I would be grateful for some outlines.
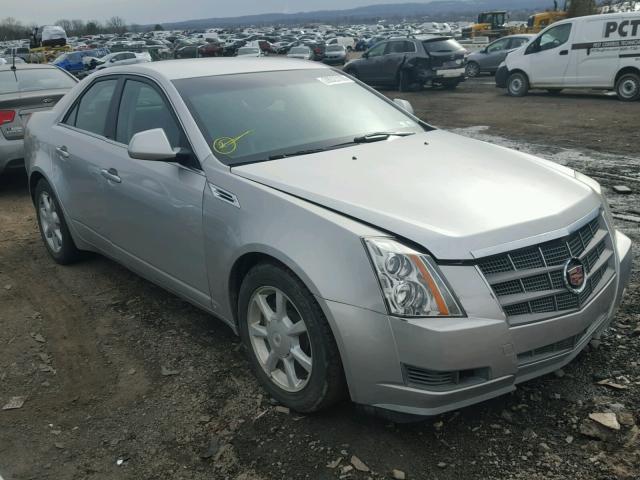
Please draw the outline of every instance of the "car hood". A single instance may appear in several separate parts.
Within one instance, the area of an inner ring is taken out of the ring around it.
[[[590,187],[574,178],[571,170],[527,154],[439,130],[315,154],[244,165],[231,168],[235,174],[318,204],[419,244],[440,260],[467,260],[494,253],[501,248],[513,248],[514,243],[537,243],[543,234],[562,231],[600,206],[600,198]]]

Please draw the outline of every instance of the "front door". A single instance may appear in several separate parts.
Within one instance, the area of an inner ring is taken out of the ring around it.
[[[530,82],[533,87],[542,87],[546,86],[561,87],[566,83],[566,77],[571,57],[570,53],[571,47],[569,41],[571,34],[572,26],[571,22],[549,27],[528,47],[525,55],[529,56],[530,67],[529,71],[530,77]]]
[[[381,80],[382,76],[380,70],[380,65],[384,55],[387,42],[380,42],[366,52],[366,57],[358,63],[357,69],[358,77],[366,83],[370,83],[375,84]]]
[[[206,272],[202,223],[202,206],[204,190],[207,183],[174,111],[157,86],[149,80],[130,77],[124,83],[115,126],[115,139],[110,143],[113,154],[107,167],[113,178],[105,180],[110,190],[108,237],[115,246],[119,257],[129,265],[133,262],[152,280],[156,280],[164,286],[185,296],[206,308],[210,308],[210,297]],[[127,147],[134,134],[156,128],[162,128],[173,147],[181,149],[182,164],[175,161],[148,161],[129,158]]]

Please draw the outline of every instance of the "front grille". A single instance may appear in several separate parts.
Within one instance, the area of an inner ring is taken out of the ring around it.
[[[598,216],[567,236],[540,244],[485,258],[479,261],[478,266],[491,286],[511,324],[516,325],[537,321],[578,309],[585,305],[598,290],[614,275],[615,269],[613,262],[614,258],[610,236],[602,216]],[[579,294],[572,293],[564,284],[563,271],[565,263],[575,256],[582,261],[587,276],[585,289]]]
[[[571,350],[576,346],[586,333],[587,330],[585,330],[577,335],[576,335],[551,344],[546,345],[532,350],[523,352],[517,355],[518,365],[522,366],[564,353]]]

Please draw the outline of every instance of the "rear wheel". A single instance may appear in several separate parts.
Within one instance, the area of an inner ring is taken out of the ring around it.
[[[68,264],[78,260],[81,256],[81,252],[77,249],[69,232],[62,210],[54,193],[50,185],[42,178],[36,186],[35,193],[37,218],[40,231],[44,244],[52,258],[59,264]]]
[[[521,97],[527,94],[529,87],[529,83],[527,78],[525,74],[520,72],[515,72],[508,77],[507,84],[507,91],[510,96]]]
[[[616,83],[615,89],[619,100],[624,101],[634,101],[640,99],[640,75],[633,73],[627,73],[620,76]]]
[[[469,62],[468,62],[465,68],[465,72],[466,76],[471,78],[476,77],[480,74],[480,67],[478,63],[473,61]]]
[[[342,398],[345,384],[340,356],[331,330],[323,313],[313,296],[297,277],[287,269],[276,264],[264,263],[253,268],[244,279],[240,289],[238,311],[240,335],[247,350],[252,369],[265,389],[279,402],[297,411],[311,412],[327,408]]]

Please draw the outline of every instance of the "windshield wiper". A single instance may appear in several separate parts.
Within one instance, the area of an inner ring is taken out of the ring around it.
[[[376,132],[360,136],[354,138],[354,143],[367,143],[385,140],[392,136],[398,136],[403,137],[412,135],[416,132]]]
[[[297,151],[271,155],[268,158],[268,160],[274,160],[297,156],[319,153],[336,147],[324,147],[326,148],[321,148],[302,150]]]

